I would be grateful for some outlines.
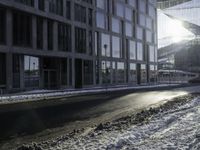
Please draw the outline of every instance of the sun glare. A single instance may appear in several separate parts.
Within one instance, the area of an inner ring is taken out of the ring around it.
[[[181,22],[177,20],[171,20],[169,23],[169,36],[172,38],[173,42],[179,42],[184,39],[183,38],[183,37],[185,34],[184,28]]]

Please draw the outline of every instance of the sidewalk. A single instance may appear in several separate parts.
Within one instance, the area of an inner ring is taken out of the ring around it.
[[[118,91],[129,90],[138,90],[151,89],[169,87],[173,87],[180,86],[180,84],[157,84],[159,85],[154,85],[136,86],[116,86],[107,88],[105,87],[98,87],[91,89],[92,88],[88,89],[73,90],[75,89],[67,90],[39,90],[31,91],[20,93],[8,95],[4,95],[0,96],[0,104],[7,104],[25,102],[35,101],[44,100],[61,98],[65,98],[69,97],[86,95],[93,94],[97,94],[101,93]]]

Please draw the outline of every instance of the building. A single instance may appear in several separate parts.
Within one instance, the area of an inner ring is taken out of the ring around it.
[[[0,89],[6,92],[13,92],[25,90],[40,89],[57,89],[78,88],[120,85],[129,85],[144,84],[155,81],[157,66],[157,58],[156,7],[156,0],[62,0],[0,0]]]

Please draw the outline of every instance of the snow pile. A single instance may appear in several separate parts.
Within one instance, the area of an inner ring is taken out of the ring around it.
[[[79,95],[97,93],[104,92],[108,92],[124,90],[130,90],[146,89],[162,87],[176,86],[180,84],[161,84],[159,85],[155,85],[137,86],[132,87],[126,86],[119,86],[104,88],[106,87],[100,88],[87,89],[77,90],[62,90],[58,91],[52,90],[54,91],[44,90],[39,90],[27,92],[18,95],[4,96],[0,96],[0,103],[5,103],[20,102],[29,101],[44,100],[53,98],[66,97],[74,96]]]
[[[77,137],[67,138],[58,141],[51,145],[51,144],[46,147],[43,147],[43,149],[61,150],[63,149],[78,150],[85,150],[105,149],[109,150],[128,149],[156,150],[165,149],[200,149],[200,98],[194,98],[193,100],[183,104],[184,105],[177,105],[166,111],[160,111],[150,119],[148,123],[139,124],[135,125],[131,125],[127,128],[122,128],[119,130],[111,129],[113,130],[103,130],[99,129],[103,126],[98,126],[99,130],[91,132],[91,133]],[[123,126],[123,121],[120,125]]]

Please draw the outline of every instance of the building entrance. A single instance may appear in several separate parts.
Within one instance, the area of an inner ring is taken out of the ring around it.
[[[56,78],[57,80],[56,70],[44,70],[44,87],[47,89],[52,89],[57,87],[57,82]]]

